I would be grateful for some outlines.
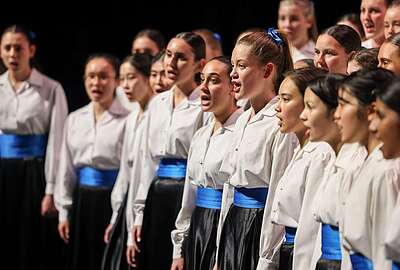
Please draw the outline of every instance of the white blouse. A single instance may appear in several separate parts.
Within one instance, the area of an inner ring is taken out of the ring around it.
[[[294,63],[300,60],[309,59],[314,59],[315,49],[315,44],[313,40],[309,40],[302,48],[298,49],[296,47],[292,46],[290,46],[290,49],[293,63]]]
[[[318,234],[319,225],[313,217],[312,210],[314,199],[319,186],[322,181],[325,171],[333,162],[335,158],[335,153],[331,146],[325,142],[309,142],[300,150],[296,154],[289,165],[279,183],[272,213],[272,221],[278,224],[297,228],[295,239],[294,253],[293,258],[293,264],[300,269],[311,269],[312,261],[312,256],[314,253],[315,245]]]
[[[391,261],[386,259],[384,247],[384,240],[387,229],[387,222],[388,218],[392,213],[397,195],[396,186],[399,180],[399,173],[393,161],[385,160],[381,152],[380,147],[376,147],[368,157],[361,168],[360,172],[351,185],[346,201],[343,216],[343,243],[345,248],[354,252],[359,252],[373,261],[374,269],[384,270],[385,269],[391,269]]]
[[[134,225],[141,225],[143,218],[143,212],[148,191],[150,185],[155,178],[159,163],[162,158],[176,158],[187,159],[191,141],[196,131],[203,126],[209,123],[213,117],[211,113],[204,113],[201,108],[200,99],[200,90],[196,89],[184,100],[177,106],[173,108],[174,86],[171,90],[161,93],[154,98],[149,106],[148,120],[145,128],[148,135],[144,136],[148,139],[144,143],[144,151],[142,163],[138,190],[134,200],[133,208],[135,219]]]
[[[73,201],[73,192],[78,180],[77,170],[81,167],[88,166],[100,169],[118,169],[120,166],[120,162],[125,131],[126,120],[129,113],[119,102],[116,98],[107,111],[105,111],[97,122],[95,122],[93,103],[90,103],[82,108],[70,114],[67,119],[64,130],[64,135],[60,157],[60,164],[57,177],[57,183],[55,193],[55,200],[56,206],[59,212],[59,218],[60,222],[67,220],[70,212]]]
[[[221,164],[227,152],[231,150],[231,139],[236,121],[244,110],[238,109],[226,121],[220,129],[213,133],[215,123],[214,121],[197,131],[192,141],[189,153],[188,161],[188,165],[182,201],[182,205],[176,221],[176,229],[171,234],[172,240],[174,247],[173,258],[182,258],[182,244],[187,235],[190,225],[190,220],[196,204],[197,191],[197,187],[208,187],[216,189],[223,189],[223,185],[227,181],[228,176],[220,171]]]
[[[8,78],[8,71],[0,76],[0,134],[39,135],[48,135],[45,162],[45,175],[46,183],[45,194],[53,194],[59,160],[59,156],[61,145],[64,123],[68,113],[68,109],[65,94],[61,84],[42,74],[33,68],[29,79],[23,83],[17,91],[14,91]]]
[[[279,252],[280,243],[283,237],[283,227],[275,225],[270,222],[271,208],[275,193],[276,187],[278,183],[292,157],[298,141],[294,134],[282,134],[279,130],[278,121],[275,110],[278,100],[276,96],[261,110],[251,119],[250,118],[252,111],[251,109],[244,112],[237,121],[234,133],[232,137],[233,143],[233,149],[227,156],[223,162],[220,170],[230,176],[229,182],[231,186],[236,187],[256,188],[263,187],[269,189],[264,213],[264,225],[261,231],[260,248],[260,261],[264,260],[267,265],[276,265]],[[230,207],[231,202],[223,201],[222,213],[227,210],[223,207]]]
[[[388,258],[397,262],[400,262],[400,225],[399,227],[400,221],[400,196],[397,196],[397,201],[394,209],[391,216],[389,218],[387,225],[387,231],[385,239],[385,246],[386,254]],[[400,160],[398,157],[394,162],[398,172],[400,171]],[[396,189],[398,193],[400,188],[399,189],[400,182],[397,182]]]
[[[114,185],[113,190],[111,194],[111,201],[113,212],[110,224],[114,224],[117,218],[119,209],[121,205],[128,190],[130,180],[132,177],[131,175],[133,171],[134,163],[136,164],[139,158],[140,138],[141,134],[143,133],[143,129],[147,110],[147,106],[142,114],[141,113],[140,105],[134,101],[131,112],[127,118],[126,126],[125,131],[123,148],[122,149],[121,162],[117,179]],[[133,191],[137,188],[132,187]]]

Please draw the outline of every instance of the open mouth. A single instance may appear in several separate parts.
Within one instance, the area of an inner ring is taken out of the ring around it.
[[[208,95],[201,95],[201,104],[204,106],[210,105],[211,101],[211,97]]]
[[[233,90],[236,94],[237,93],[240,91],[241,84],[237,82],[232,82],[233,86]]]

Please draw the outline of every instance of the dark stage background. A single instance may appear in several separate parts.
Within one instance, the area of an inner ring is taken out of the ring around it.
[[[105,52],[112,53],[122,58],[130,52],[132,37],[140,30],[144,28],[157,28],[164,34],[167,40],[179,32],[192,30],[196,28],[208,28],[222,35],[224,54],[230,54],[236,36],[242,31],[250,27],[259,27],[276,26],[279,0],[267,1],[251,1],[241,0],[228,3],[216,0],[212,1],[189,1],[181,2],[153,0],[133,1],[107,1],[88,2],[84,0],[80,2],[56,1],[46,3],[40,3],[36,0],[25,3],[13,0],[13,3],[2,3],[0,19],[0,29],[3,30],[8,25],[15,23],[22,23],[29,26],[36,34],[38,42],[37,58],[40,69],[47,75],[61,82],[65,89],[69,104],[70,111],[75,110],[88,102],[83,86],[82,78],[84,61],[89,54],[97,52]],[[335,23],[337,18],[343,14],[350,12],[359,12],[360,0],[347,1],[345,6],[342,1],[329,1],[317,0],[315,4],[319,31]]]

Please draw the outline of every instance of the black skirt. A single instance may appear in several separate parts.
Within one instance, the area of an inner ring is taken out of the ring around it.
[[[264,208],[243,208],[232,205],[225,220],[221,235],[218,256],[218,262],[219,270],[223,270],[256,269],[259,257],[259,245]]]
[[[1,264],[8,269],[65,269],[66,253],[67,248],[59,237],[57,229],[58,221],[57,217],[51,218],[45,218],[41,216],[41,202],[45,194],[44,160],[41,158],[34,158],[30,159],[0,159],[0,230],[2,233],[0,260]]]
[[[102,187],[91,187],[82,185],[78,185],[74,193],[74,198],[73,209],[71,219],[71,269],[78,270],[84,269],[87,270],[100,270],[105,246],[103,238],[105,230],[109,224],[112,212],[110,199],[112,188]]]
[[[212,270],[215,264],[216,246],[216,241],[220,210],[216,209],[211,209],[199,207],[196,207],[191,218],[190,228],[187,239],[184,243],[184,254],[185,270]]]
[[[279,270],[292,270],[293,266],[293,252],[294,246],[293,244],[289,244],[285,243],[281,246],[280,250],[279,263]]]
[[[117,218],[111,232],[109,242],[106,247],[104,252],[101,270],[124,270],[129,269],[128,266],[126,257],[127,243],[127,236],[128,236],[126,220],[126,205],[127,201],[128,193],[126,193],[125,197],[119,209]]]
[[[156,270],[169,270],[172,262],[173,247],[171,239],[171,232],[175,227],[175,221],[180,210],[184,185],[184,180],[169,179],[165,179],[156,178],[150,186],[145,206],[143,219],[141,248],[141,252],[138,259],[139,269]]]
[[[320,258],[318,261],[316,266],[316,270],[340,270],[341,268],[341,261],[337,260],[328,260]]]

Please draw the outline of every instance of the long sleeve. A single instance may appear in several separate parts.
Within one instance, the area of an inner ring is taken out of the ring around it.
[[[186,176],[181,208],[181,209],[178,215],[175,223],[176,229],[171,232],[171,236],[173,245],[173,259],[181,258],[183,255],[182,249],[182,245],[184,240],[187,236],[190,225],[191,216],[195,208],[196,198],[197,186],[192,184]]]
[[[61,222],[65,221],[69,219],[69,213],[71,209],[72,205],[72,198],[74,189],[76,185],[77,177],[74,167],[72,158],[70,150],[68,146],[68,118],[65,123],[64,132],[64,136],[62,142],[60,157],[60,163],[57,176],[57,181],[55,191],[55,205],[59,212],[59,221]]]
[[[295,245],[293,259],[293,265],[299,266],[299,269],[315,269],[316,264],[321,253],[321,244],[318,240],[318,236],[320,232],[321,225],[315,218],[313,207],[318,206],[318,197],[322,192],[320,190],[324,175],[327,169],[334,159],[334,153],[321,153],[321,155],[315,157],[312,162],[308,171],[306,180],[302,205],[295,240]]]
[[[134,126],[129,125],[129,121],[125,130],[124,138],[124,142],[122,148],[121,160],[120,167],[117,179],[114,185],[111,195],[111,201],[112,211],[113,211],[110,223],[114,224],[117,218],[119,209],[123,201],[128,190],[128,186],[130,178],[131,170],[130,162],[129,157],[131,151],[133,150],[131,146],[130,134],[134,132]],[[136,120],[128,117],[128,121],[130,120]],[[132,116],[137,116],[136,114]]]
[[[290,161],[291,160],[297,145],[297,140],[294,134],[283,134],[278,131],[278,132],[275,136],[274,142],[272,148],[272,156],[271,173],[269,181],[267,201],[264,210],[263,222],[261,230],[260,245],[260,258],[257,267],[258,270],[265,269],[277,269],[278,267],[279,253],[280,247],[283,241],[284,231],[284,227],[280,225],[274,224],[271,221],[272,207],[276,189],[278,183]]]
[[[400,225],[399,227],[400,221],[400,196],[397,196],[397,202],[393,212],[389,220],[388,226],[388,230],[385,239],[385,248],[387,257],[393,259],[391,260],[395,260],[400,261]]]
[[[399,181],[398,174],[390,169],[381,179],[376,179],[372,184],[372,196],[370,212],[371,218],[371,235],[372,257],[374,265],[374,269],[385,270],[385,269],[390,270],[392,265],[390,260],[386,258],[384,243],[385,234],[389,228],[387,222],[386,222],[393,212],[396,199],[395,183]]]
[[[64,124],[67,117],[68,112],[68,108],[64,91],[61,85],[57,83],[54,90],[54,100],[53,107],[51,112],[51,116],[49,132],[46,152],[45,167],[45,175],[46,183],[45,194],[53,194],[56,178],[57,170],[59,165],[60,157],[60,153],[62,141]]]

